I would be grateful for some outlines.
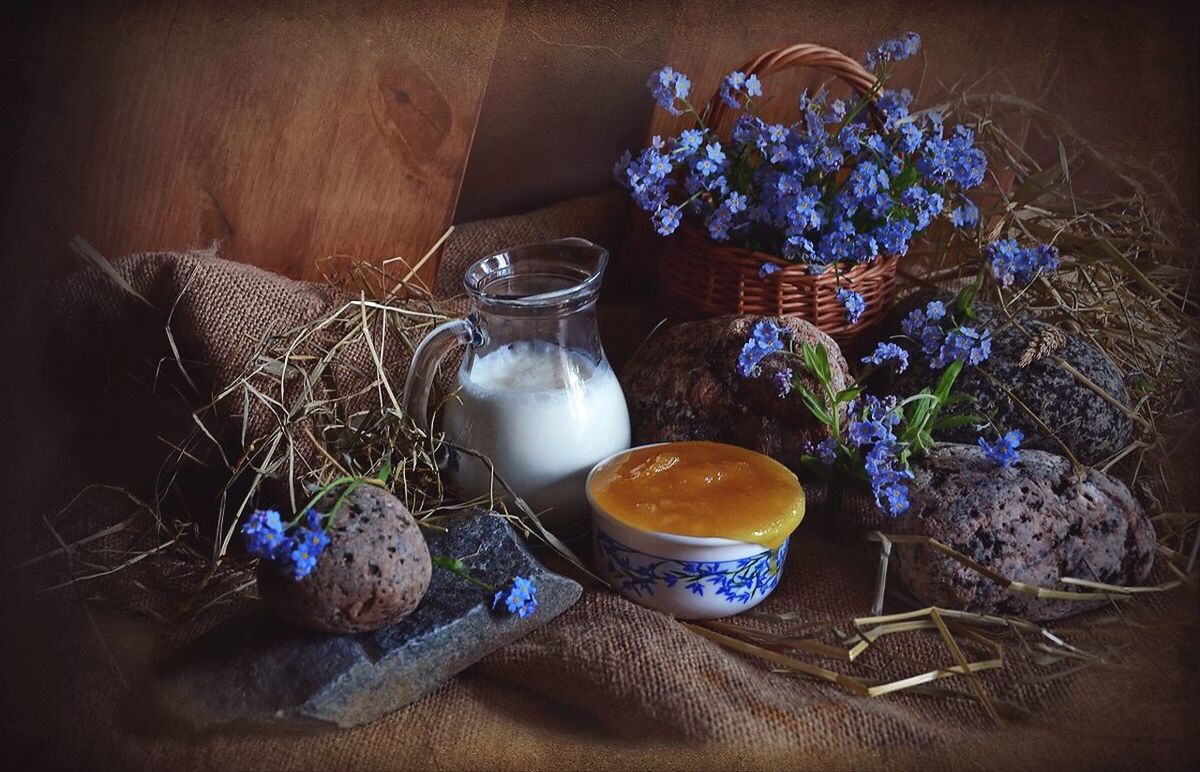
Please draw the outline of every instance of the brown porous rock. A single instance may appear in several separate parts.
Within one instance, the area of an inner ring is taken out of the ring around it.
[[[1136,585],[1145,579],[1152,566],[1156,542],[1154,526],[1123,482],[1092,468],[1073,469],[1069,460],[1043,451],[1022,448],[1019,460],[1003,470],[974,445],[938,444],[914,467],[915,477],[910,486],[910,509],[892,523],[893,532],[931,537],[1010,580],[1054,590],[1080,590],[1058,580],[1073,578],[1123,586]],[[899,544],[900,574],[915,597],[923,604],[975,612],[1013,615],[1036,621],[1052,620],[1095,607],[1096,601],[1043,599],[1004,587],[963,564],[924,545]]]
[[[775,374],[791,363],[777,355],[764,358],[755,377],[743,378],[736,370],[739,354],[756,322],[769,318],[790,330],[797,351],[802,343],[824,344],[828,352],[834,388],[840,390],[847,386],[848,370],[839,347],[829,336],[804,320],[787,317],[728,316],[679,324],[659,333],[645,343],[626,367],[622,382],[629,410],[634,444],[675,441],[704,440],[735,444],[769,455],[796,470],[807,443],[816,443],[830,434],[795,394],[781,400]],[[821,394],[817,381],[806,376],[805,383],[816,393]]]
[[[329,531],[330,541],[311,574],[298,581],[275,564],[263,561],[258,568],[258,587],[263,600],[277,615],[298,626],[333,633],[352,633],[370,631],[390,625],[415,610],[431,581],[432,565],[427,545],[413,516],[398,498],[378,486],[360,485],[351,492],[336,511]],[[331,506],[337,498],[330,496],[316,507]]]

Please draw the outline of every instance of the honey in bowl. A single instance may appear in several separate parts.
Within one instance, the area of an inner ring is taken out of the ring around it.
[[[644,446],[618,456],[595,470],[589,482],[591,496],[595,504],[612,518],[637,529],[695,537],[715,537],[760,544],[775,552],[798,525],[805,513],[805,495],[795,475],[776,460],[747,449],[722,443],[696,441]]]

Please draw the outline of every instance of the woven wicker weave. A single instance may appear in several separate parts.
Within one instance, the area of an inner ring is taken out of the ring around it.
[[[734,313],[761,315],[794,315],[812,323],[827,333],[841,345],[850,345],[879,321],[890,306],[894,295],[897,261],[895,257],[882,258],[870,264],[855,265],[836,277],[832,269],[812,274],[807,266],[785,262],[774,256],[714,242],[696,226],[686,221],[680,227],[661,263],[660,302],[671,316],[683,319],[695,319]],[[868,304],[857,325],[847,324],[845,306],[835,297],[839,286],[859,292]],[[780,264],[781,270],[762,280],[758,275],[760,267],[768,260]]]
[[[698,226],[685,220],[671,240],[660,261],[660,303],[674,316],[691,319],[727,314],[795,315],[816,325],[842,345],[853,345],[883,317],[894,296],[897,260],[894,256],[883,257],[870,264],[856,265],[839,273],[830,268],[818,273],[803,265],[790,263],[778,257],[712,241]],[[784,69],[805,66],[826,70],[862,94],[872,90],[876,78],[846,54],[816,44],[799,44],[765,51],[739,69],[747,74],[767,75]],[[863,296],[868,306],[856,325],[847,323],[845,307],[835,298],[839,287],[854,290]],[[716,131],[726,116],[725,104],[715,94],[708,104],[709,125]],[[782,269],[765,278],[759,278],[759,268],[766,262],[774,262]]]

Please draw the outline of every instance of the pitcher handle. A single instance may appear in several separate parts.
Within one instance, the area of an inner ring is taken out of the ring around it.
[[[447,355],[459,345],[482,345],[484,341],[483,333],[473,313],[471,316],[446,322],[436,327],[424,338],[415,351],[406,379],[403,398],[404,409],[421,431],[429,433],[428,407],[429,397],[439,366]]]

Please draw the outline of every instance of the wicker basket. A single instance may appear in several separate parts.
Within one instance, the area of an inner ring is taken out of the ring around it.
[[[671,315],[689,320],[726,314],[794,315],[813,323],[844,346],[853,345],[881,319],[894,298],[897,260],[893,255],[844,270],[839,277],[832,267],[818,273],[801,264],[793,264],[778,257],[712,241],[697,225],[685,219],[670,241],[660,261],[660,302]],[[867,93],[875,84],[875,77],[847,55],[830,48],[812,44],[801,44],[767,50],[740,68],[744,73],[762,76],[789,68],[807,66],[827,70],[860,93]],[[848,324],[844,305],[835,297],[839,286],[861,293],[868,305],[857,324]],[[725,105],[715,93],[708,103],[709,125],[716,131],[725,116]],[[781,270],[761,279],[758,271],[766,261],[779,264]]]

